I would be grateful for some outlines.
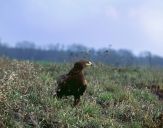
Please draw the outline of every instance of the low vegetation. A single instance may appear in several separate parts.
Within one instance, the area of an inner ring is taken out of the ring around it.
[[[60,64],[46,63],[36,63],[25,61],[12,60],[4,58],[0,58],[0,127],[3,128],[9,127],[10,128],[21,128],[23,127],[30,128],[34,127],[39,128],[110,128],[108,127],[119,128],[123,127],[128,128],[161,128],[163,120],[163,110],[162,99],[158,96],[156,91],[151,91],[150,87],[159,86],[160,91],[163,87],[163,69],[128,68],[117,68],[109,66],[110,65],[97,64],[93,67],[89,68],[85,71],[86,77],[88,81],[88,87],[80,103],[77,107],[72,107],[73,97],[58,99],[54,96],[56,84],[56,80],[58,76],[67,72],[74,65],[65,63]]]

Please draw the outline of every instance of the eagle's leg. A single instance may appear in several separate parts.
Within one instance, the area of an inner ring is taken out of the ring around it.
[[[56,93],[57,97],[58,98],[62,98],[63,96],[62,92],[57,91],[57,95]]]
[[[57,93],[57,98],[61,99],[62,97],[62,95],[58,95]]]
[[[78,104],[80,100],[80,96],[74,96],[74,106],[78,105]]]

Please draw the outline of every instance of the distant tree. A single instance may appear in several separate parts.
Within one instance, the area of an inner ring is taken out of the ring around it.
[[[133,65],[134,61],[134,56],[132,52],[128,50],[127,50],[122,49],[118,51],[119,56],[121,61],[121,65],[122,64],[125,66],[129,66]]]
[[[55,43],[57,44],[49,44],[47,48],[48,48],[48,50],[58,51],[62,48],[61,47],[60,43]]]
[[[26,41],[22,41],[17,43],[16,43],[15,47],[17,48],[26,49],[35,49],[36,47],[34,42]]]
[[[152,67],[152,56],[151,52],[147,51],[146,51],[142,53],[141,54],[140,56],[144,57],[145,63],[148,65],[150,66],[148,67]]]
[[[70,45],[68,48],[68,50],[76,52],[83,52],[88,51],[88,48],[82,45],[76,44],[72,44],[74,45]]]
[[[1,37],[0,39],[0,47],[9,47],[7,43],[2,41]]]

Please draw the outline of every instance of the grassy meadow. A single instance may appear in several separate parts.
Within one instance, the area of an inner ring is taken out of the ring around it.
[[[58,64],[52,63],[35,62],[11,60],[6,58],[0,58],[0,128],[72,128],[160,128],[163,122],[159,119],[159,115],[163,112],[163,102],[158,99],[157,95],[153,94],[149,88],[151,85],[158,85],[163,89],[163,69],[135,68],[117,68],[107,65],[98,63],[94,66],[84,70],[88,84],[87,90],[81,98],[80,104],[76,107],[72,107],[73,101],[73,97],[58,99],[54,96],[56,84],[56,80],[59,75],[67,73],[73,66],[73,64],[67,63]]]

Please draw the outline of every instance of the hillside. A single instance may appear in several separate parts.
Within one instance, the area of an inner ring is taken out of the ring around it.
[[[163,69],[149,69],[141,68],[137,69],[133,68],[117,68],[102,64],[98,64],[85,70],[86,77],[88,81],[88,87],[86,93],[82,97],[79,106],[72,108],[73,97],[70,97],[62,99],[58,99],[52,95],[56,86],[56,77],[67,72],[74,65],[66,63],[57,64],[40,62],[36,63],[27,61],[22,61],[12,60],[4,58],[0,58],[0,127],[3,128],[9,127],[10,128],[20,128],[25,127],[30,128],[34,127],[41,128],[110,128],[108,127],[119,128],[123,127],[128,128],[143,128],[147,127],[152,128],[161,128],[163,120],[163,107],[162,102],[155,93],[157,93],[156,86],[163,88]]]

